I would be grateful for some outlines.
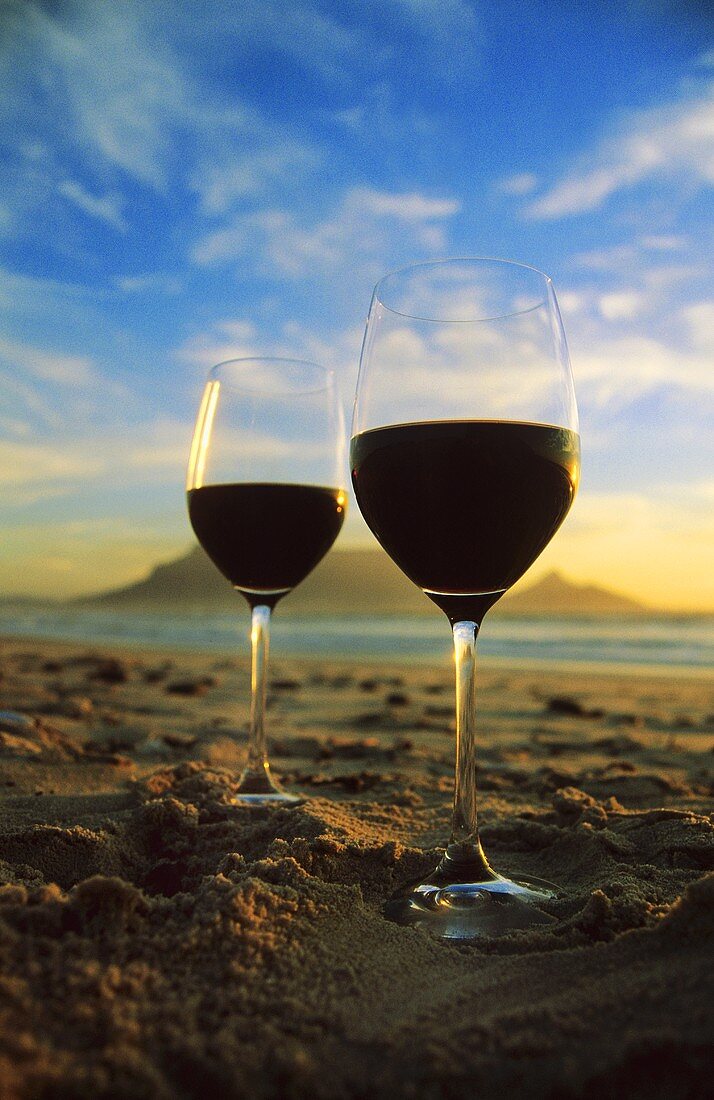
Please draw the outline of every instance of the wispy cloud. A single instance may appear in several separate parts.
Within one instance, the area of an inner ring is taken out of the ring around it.
[[[714,356],[714,300],[695,302],[683,308],[682,315],[688,330],[688,335],[690,342],[697,350]],[[712,375],[714,375],[714,362],[712,362]]]
[[[600,296],[598,304],[600,312],[605,319],[610,320],[630,319],[635,317],[646,308],[647,300],[643,294],[634,290],[626,290],[604,294]]]
[[[689,242],[685,236],[674,234],[651,234],[642,236],[639,242],[642,248],[658,252],[663,252],[667,253],[680,251],[686,248]]]
[[[453,83],[478,65],[485,36],[482,32],[477,8],[466,0],[390,0],[379,5],[370,0],[355,0],[340,13],[337,6],[303,0],[288,4],[275,0],[243,0],[239,6],[206,3],[204,17],[213,31],[217,28],[234,49],[241,48],[289,59],[306,73],[340,88],[355,82],[364,83],[366,78],[382,79],[401,47],[405,53],[400,62],[413,58],[420,67],[422,78],[427,74],[441,83]]]
[[[6,93],[0,106],[0,127],[22,138],[12,148],[18,186],[6,182],[0,190],[0,218],[8,233],[26,232],[38,209],[60,222],[62,198],[92,219],[126,232],[132,225],[131,187],[138,183],[164,196],[176,180],[197,195],[202,215],[226,216],[248,197],[277,208],[293,207],[291,189],[325,163],[327,155],[319,140],[304,139],[305,126],[278,122],[278,111],[267,117],[240,92],[224,87],[218,95],[205,61],[196,59],[195,42],[214,44],[220,35],[221,49],[232,56],[281,54],[324,81],[348,82],[342,92],[354,105],[344,115],[369,126],[380,116],[380,133],[392,129],[391,140],[402,142],[405,124],[418,130],[426,124],[415,104],[406,108],[394,96],[388,72],[395,46],[382,32],[385,17],[397,40],[411,45],[399,62],[432,66],[434,75],[448,82],[463,64],[472,67],[482,38],[473,8],[462,0],[395,0],[379,10],[365,0],[351,17],[338,16],[307,0],[294,5],[248,0],[239,6],[206,0],[200,19],[178,17],[166,35],[161,24],[161,6],[128,1],[120,6],[77,0],[70,9],[50,7],[31,0],[15,0],[5,18],[0,46],[0,68]],[[311,251],[298,223],[291,228],[298,251]],[[322,119],[341,114],[336,104]],[[439,247],[434,230],[424,236]],[[180,49],[192,35],[191,52]]]
[[[27,486],[44,487],[50,492],[54,492],[56,482],[71,483],[102,473],[105,468],[103,462],[96,457],[77,449],[72,450],[64,445],[0,440],[0,484],[5,488],[10,488],[22,494]]]
[[[531,193],[538,185],[538,177],[533,173],[527,172],[517,174],[501,179],[497,184],[498,189],[505,195],[520,196]]]
[[[460,203],[455,199],[432,199],[417,193],[396,194],[381,192],[364,188],[356,188],[348,194],[345,205],[356,212],[396,218],[401,221],[418,223],[423,221],[450,217],[459,211]]]
[[[182,286],[181,277],[160,272],[149,272],[131,276],[116,276],[113,281],[115,286],[123,293],[127,295],[142,294],[154,292],[171,295],[178,294]]]
[[[241,319],[222,320],[187,341],[175,351],[176,359],[198,369],[197,379],[202,384],[207,371],[216,364],[230,359],[269,356],[296,357],[326,366],[335,372],[343,398],[347,404],[351,401],[356,380],[363,329],[361,325],[330,333],[318,333],[312,328],[291,320],[278,328],[272,327],[269,334],[260,333],[252,322]]]
[[[697,480],[692,482],[673,483],[667,482],[653,486],[654,492],[645,494],[628,490],[605,492],[586,492],[579,500],[579,509],[572,514],[572,532],[585,536],[629,533],[640,534],[644,525],[652,534],[669,532],[674,528],[691,533],[714,532],[714,514],[709,506],[714,500],[714,482]]]
[[[29,1],[18,0],[4,49],[8,73],[13,73],[12,85],[25,94],[15,106],[22,111],[25,124],[32,118],[40,133],[45,129],[41,106],[47,94],[39,75],[45,72],[51,81],[56,105],[62,105],[66,113],[66,131],[87,151],[151,186],[162,186],[165,179],[165,160],[170,144],[165,124],[187,109],[188,93],[179,71],[158,43],[147,43],[139,6],[131,3],[123,6],[76,4],[72,20]],[[13,105],[6,102],[5,115],[10,113]],[[33,89],[32,96],[27,96],[28,87]]]
[[[0,439],[0,483],[7,504],[6,494],[12,491],[13,503],[26,505],[46,494],[48,498],[63,493],[90,493],[100,487],[106,500],[110,499],[119,484],[122,490],[158,482],[179,487],[183,480],[192,430],[191,422],[159,417],[154,420],[124,425],[116,424],[99,432],[90,423],[65,434],[54,432],[52,438],[31,438]],[[25,493],[32,491],[32,500],[25,498]],[[121,480],[117,483],[116,476],[121,470]]]
[[[698,350],[687,351],[649,336],[637,335],[603,338],[594,343],[591,337],[582,342],[577,333],[571,338],[579,399],[586,408],[597,408],[612,413],[635,407],[648,395],[681,391],[699,397],[699,417],[706,417],[706,410],[700,402],[710,402],[714,393],[714,374],[709,356]]]
[[[480,63],[485,39],[477,7],[466,0],[396,0],[395,6],[409,22],[412,32],[428,43],[428,50],[425,55],[429,67],[440,79],[452,83],[459,80],[469,70],[474,71]]]
[[[546,193],[526,206],[524,213],[533,219],[555,219],[598,209],[614,194],[649,180],[672,176],[681,176],[692,186],[699,187],[714,184],[714,81],[703,92],[691,98],[633,114],[620,125],[614,136],[603,141]]]
[[[57,354],[38,348],[0,338],[0,362],[6,370],[15,370],[26,371],[39,380],[71,387],[85,386],[98,381],[95,366],[89,357]]]
[[[282,135],[274,134],[274,144],[266,144],[252,151],[227,151],[217,159],[215,154],[199,165],[192,177],[190,187],[199,195],[202,210],[209,215],[224,214],[236,201],[250,197],[262,197],[276,185],[284,185],[286,178],[292,183],[306,172],[312,170],[320,163],[321,155],[315,148],[287,139]]]
[[[353,265],[357,257],[379,256],[389,248],[390,234],[408,228],[414,242],[429,252],[443,247],[445,242],[443,222],[459,211],[460,203],[455,199],[432,198],[414,192],[399,194],[364,188],[353,188],[347,192],[334,215],[311,225],[301,224],[296,216],[286,211],[270,210],[238,216],[225,228],[207,236],[194,247],[193,258],[199,264],[227,262],[250,253],[260,256],[265,266],[284,275],[298,276],[308,271],[329,271],[348,261]]]
[[[711,547],[714,536],[713,483],[707,480],[654,483],[646,494],[627,488],[601,492],[581,491],[564,527],[538,563],[541,568],[564,561],[577,574],[587,577],[617,578],[617,585],[655,606],[675,608],[688,607],[699,611],[714,607],[714,579],[711,568]]]
[[[622,322],[637,321],[639,326],[636,334],[662,332],[666,321],[670,343],[681,327],[677,321],[677,313],[686,302],[698,299],[702,287],[709,289],[710,266],[705,257],[706,241],[691,242],[684,236],[673,234],[648,234],[604,248],[577,253],[571,257],[566,267],[575,274],[575,285],[568,286],[559,296],[564,309],[600,317],[619,327],[619,331],[635,332],[632,326],[625,330]]]
[[[14,336],[14,344],[40,347],[43,353],[51,354],[46,347],[54,338],[67,339],[75,346],[93,347],[92,337],[103,329],[106,324],[104,309],[113,292],[106,290],[91,283],[84,285],[73,281],[18,274],[0,265],[0,319],[4,331]],[[23,362],[29,352],[20,352]]]
[[[16,422],[26,424],[29,433],[54,445],[72,441],[75,433],[84,431],[84,421],[91,422],[95,426],[116,420],[116,402],[120,400],[122,409],[128,410],[132,402],[126,388],[117,379],[105,376],[91,356],[67,354],[61,351],[20,341],[0,338],[0,384],[3,400],[3,412]]]
[[[569,260],[570,266],[584,268],[596,271],[621,273],[641,268],[646,264],[652,264],[652,252],[659,256],[663,253],[671,254],[684,248],[686,243],[676,236],[645,236],[603,248],[577,253]]]
[[[233,46],[281,54],[292,59],[305,69],[328,79],[343,81],[346,60],[364,52],[369,40],[359,28],[352,28],[307,0],[289,4],[277,3],[273,0],[241,0],[240,5],[206,4],[206,15],[214,29],[219,25],[221,33]]]
[[[242,320],[215,322],[208,330],[195,335],[175,351],[176,359],[201,369],[200,382],[203,383],[207,371],[217,364],[232,359],[239,359],[281,354],[280,349],[274,343],[271,349],[266,349],[255,327],[251,322]]]
[[[122,212],[124,201],[120,194],[114,192],[101,196],[92,195],[80,184],[71,180],[63,180],[58,187],[59,193],[81,210],[91,217],[107,223],[119,231],[126,232],[128,226]]]

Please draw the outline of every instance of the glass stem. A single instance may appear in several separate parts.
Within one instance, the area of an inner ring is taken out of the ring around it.
[[[269,650],[271,608],[265,605],[257,605],[252,608],[251,625],[251,699],[250,726],[247,771],[251,773],[268,773],[269,769],[264,719],[266,706],[266,691]]]
[[[476,785],[475,670],[477,623],[470,621],[457,621],[453,626],[456,683],[456,762],[452,832],[446,854],[446,861],[451,864],[467,865],[486,878],[494,877],[483,852],[478,835],[476,800]]]

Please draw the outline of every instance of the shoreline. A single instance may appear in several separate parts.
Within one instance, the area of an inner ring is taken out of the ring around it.
[[[614,676],[698,680],[714,683],[714,668],[708,664],[622,662],[552,658],[506,657],[488,654],[483,655],[477,651],[478,667],[513,671],[609,677]],[[149,653],[153,651],[165,655],[226,658],[249,656],[249,622],[248,618],[243,622],[236,622],[236,645],[221,644],[214,647],[203,647],[195,643],[158,639],[151,642],[101,634],[85,642],[66,636],[0,633],[0,644],[51,645],[70,647],[85,645],[90,648],[117,649],[128,652]],[[444,632],[444,656],[395,652],[391,654],[346,653],[337,648],[329,654],[307,653],[281,646],[279,624],[271,641],[276,660],[321,663],[329,660],[349,665],[377,663],[403,668],[439,669],[450,668],[451,656],[448,639],[448,627]]]
[[[561,673],[585,677],[668,678],[714,682],[714,669],[706,665],[653,664],[574,660],[514,658],[479,654],[477,649],[477,669],[519,672],[540,672],[556,676]],[[84,645],[89,650],[120,650],[127,655],[148,655],[155,653],[168,657],[201,659],[234,659],[249,661],[249,622],[245,622],[245,632],[240,633],[235,647],[223,646],[212,648],[167,641],[145,642],[105,636],[82,643],[70,638],[27,634],[0,634],[0,645],[56,646],[71,649]],[[344,653],[338,650],[330,655],[303,653],[297,650],[282,650],[272,654],[276,662],[299,662],[307,665],[338,664],[346,668],[374,664],[402,669],[413,667],[426,671],[451,671],[451,651],[447,649],[442,659],[426,655],[396,654],[389,656]],[[445,645],[449,646],[447,629]],[[277,648],[271,638],[273,652]]]

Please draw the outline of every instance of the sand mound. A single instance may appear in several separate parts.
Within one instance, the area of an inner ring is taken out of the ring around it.
[[[231,803],[235,777],[220,688],[202,699],[182,695],[167,716],[165,691],[139,661],[127,664],[129,681],[94,682],[91,716],[68,717],[48,745],[37,721],[12,735],[42,746],[31,758],[18,745],[3,759],[5,791],[0,878],[0,1094],[4,1097],[113,1097],[440,1098],[498,1094],[534,1097],[692,1098],[702,1096],[712,1029],[709,1006],[714,903],[714,830],[705,810],[703,757],[699,740],[665,754],[663,741],[618,743],[615,767],[602,745],[609,705],[604,685],[601,719],[544,715],[527,681],[510,680],[507,698],[485,688],[491,730],[482,768],[484,842],[496,867],[556,881],[563,889],[550,906],[558,921],[539,930],[473,943],[447,943],[385,921],[380,908],[396,887],[432,867],[447,825],[452,745],[443,733],[418,726],[434,695],[415,673],[403,689],[412,721],[374,735],[334,733],[327,716],[339,689],[354,703],[359,679],[334,689],[335,670],[323,673],[324,691],[297,674],[302,690],[279,688],[271,713],[283,775],[313,797],[289,808],[239,808]],[[139,712],[147,722],[144,740],[135,738],[129,767],[94,760],[86,743],[136,722]],[[56,794],[34,795],[38,774],[57,785]]]
[[[702,1069],[708,1033],[704,963],[714,925],[714,876],[697,880],[712,842],[712,825],[700,815],[673,811],[625,812],[572,788],[555,792],[552,809],[517,816],[488,830],[493,856],[517,860],[567,884],[567,895],[553,906],[562,921],[546,929],[473,945],[446,944],[384,922],[379,907],[397,884],[431,865],[430,854],[386,837],[378,808],[367,803],[318,800],[290,809],[236,809],[228,804],[232,778],[194,763],[162,771],[145,783],[140,804],[119,824],[99,830],[37,826],[4,838],[9,861],[32,869],[0,889],[4,1006],[5,1095],[61,1091],[63,1095],[191,1096],[440,1096],[498,1084],[533,1096],[593,1094],[601,1088],[632,1097],[632,1081],[656,1083],[662,1096],[687,1096]],[[684,1035],[675,1021],[686,1010],[688,1023]],[[679,898],[683,878],[692,883]]]

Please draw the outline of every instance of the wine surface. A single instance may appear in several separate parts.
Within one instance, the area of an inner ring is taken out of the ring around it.
[[[579,468],[579,440],[577,434],[565,428],[524,422],[463,420],[399,424],[368,430],[353,438],[350,453],[353,485],[360,509],[373,533],[396,564],[452,618],[478,618],[521,576],[540,554],[567,514],[576,491]]]
[[[264,603],[271,605],[305,578],[328,551],[341,529],[346,509],[345,493],[339,489],[308,485],[280,483],[229,483],[208,485],[188,491],[189,518],[197,538],[218,569],[244,594],[251,604]]]

